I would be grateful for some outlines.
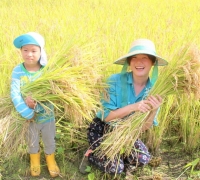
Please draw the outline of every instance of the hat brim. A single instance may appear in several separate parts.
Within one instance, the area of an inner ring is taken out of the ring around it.
[[[40,46],[38,42],[31,36],[27,34],[23,34],[23,35],[17,37],[13,42],[13,43],[16,48],[20,48],[26,45],[30,45],[30,44],[38,46]]]
[[[147,53],[147,51],[138,50],[138,51],[131,52],[121,57],[114,62],[114,64],[124,65],[126,60],[127,60],[128,57],[139,54],[146,54],[151,55],[156,57],[158,67],[159,66],[164,66],[168,64],[168,62],[166,60],[155,54],[149,53]]]

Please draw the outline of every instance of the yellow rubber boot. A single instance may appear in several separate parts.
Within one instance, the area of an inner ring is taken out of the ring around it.
[[[40,168],[40,153],[36,153],[38,154],[30,154],[30,164],[31,176],[39,176],[41,171]]]
[[[45,155],[48,168],[49,172],[51,176],[51,177],[55,177],[59,175],[60,173],[59,167],[58,167],[56,162],[55,159],[55,154],[53,153],[54,154],[46,155]]]

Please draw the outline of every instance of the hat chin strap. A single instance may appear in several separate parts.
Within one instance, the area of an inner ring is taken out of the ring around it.
[[[120,75],[121,73],[120,79],[121,77],[121,81],[122,95],[121,93],[122,98],[121,107],[122,107],[126,106],[128,101],[127,90],[128,89],[127,86],[127,78],[126,74],[128,66],[128,64],[126,60],[123,66]]]
[[[128,68],[128,64],[126,60],[122,68],[121,73],[126,73]]]
[[[152,86],[156,83],[158,76],[158,62],[156,59],[156,62],[155,62],[151,76],[151,82]]]

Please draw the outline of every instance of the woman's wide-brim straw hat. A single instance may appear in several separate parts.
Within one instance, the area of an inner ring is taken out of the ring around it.
[[[156,64],[159,66],[164,66],[168,64],[168,62],[164,59],[161,57],[157,55],[154,43],[150,40],[146,39],[138,39],[133,42],[129,51],[127,54],[121,57],[114,62],[114,64],[124,65],[128,57],[130,57],[134,55],[141,54],[146,54],[150,55],[155,56],[157,61]]]

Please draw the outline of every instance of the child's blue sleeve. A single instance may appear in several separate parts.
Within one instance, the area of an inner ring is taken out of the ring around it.
[[[34,117],[34,110],[28,107],[25,102],[21,94],[20,89],[20,77],[19,79],[16,75],[16,77],[12,77],[11,86],[11,98],[16,110],[17,110],[18,113],[20,113],[20,115],[24,118],[28,120]]]

